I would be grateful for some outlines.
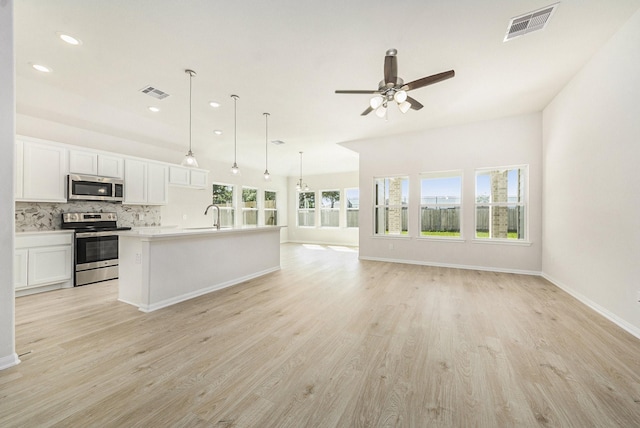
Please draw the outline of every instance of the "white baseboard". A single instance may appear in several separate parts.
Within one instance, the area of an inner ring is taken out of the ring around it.
[[[623,329],[637,338],[640,339],[640,329],[624,320],[608,310],[594,302],[582,294],[576,291],[567,285],[559,281],[547,274],[542,273],[542,277],[569,294],[581,302]]]
[[[17,354],[13,352],[13,354],[0,358],[0,370],[3,370],[16,365],[20,363],[20,361]]]
[[[541,276],[542,273],[538,271],[534,271],[493,267],[479,266],[452,264],[410,260],[384,258],[374,257],[360,256],[360,260],[378,261],[383,262],[397,263],[419,265],[425,266],[440,267],[459,269],[474,270],[494,272],[519,274],[526,275]]]
[[[140,311],[145,312],[151,312],[160,309],[206,294],[238,284],[276,271],[280,270],[280,266],[271,268],[239,278],[225,282],[184,294],[149,305],[137,305]]]

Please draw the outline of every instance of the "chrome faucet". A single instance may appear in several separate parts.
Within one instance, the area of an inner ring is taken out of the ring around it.
[[[217,221],[212,225],[218,230],[220,230],[221,227],[220,222],[220,209],[217,205],[213,204],[210,204],[206,209],[204,213],[204,215],[207,215],[210,208],[213,207],[217,210]]]

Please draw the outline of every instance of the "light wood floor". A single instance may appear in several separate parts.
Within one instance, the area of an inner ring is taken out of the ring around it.
[[[355,251],[287,244],[282,247],[282,271],[146,315],[117,300],[117,281],[18,298],[16,303],[17,345],[23,363],[0,372],[0,427],[64,426],[69,427],[386,427],[501,427],[524,426],[593,427],[640,427],[640,342],[543,279],[529,276],[359,261]]]

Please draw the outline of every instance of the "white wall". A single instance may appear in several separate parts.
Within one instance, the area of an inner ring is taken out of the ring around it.
[[[539,274],[541,270],[541,171],[541,114],[537,113],[453,127],[443,128],[370,140],[351,142],[343,145],[360,153],[360,257],[364,259],[375,259],[423,264]],[[475,168],[509,166],[529,164],[529,201],[528,220],[530,245],[499,244],[474,240]],[[463,170],[462,221],[463,242],[419,239],[419,220],[418,216],[420,195],[419,173]],[[396,176],[407,175],[410,180],[409,237],[373,236],[373,214],[374,177]]]
[[[14,322],[15,305],[13,281],[14,241],[14,208],[13,195],[14,169],[15,91],[13,33],[13,0],[0,1],[0,69],[0,152],[3,154],[0,159],[0,225],[0,369],[12,366],[19,362],[15,349],[15,333]]]
[[[334,228],[320,227],[320,192],[324,190],[341,190],[341,200],[345,199],[344,188],[359,188],[359,172],[335,173],[334,174],[303,176],[304,181],[310,186],[310,190],[316,192],[316,206],[315,227],[297,227],[297,214],[298,194],[295,187],[300,177],[290,177],[288,181],[289,195],[288,205],[289,209],[288,240],[292,242],[357,246],[359,237],[357,228],[346,228],[346,218],[345,203],[341,204],[340,221],[340,227]]]
[[[640,11],[638,11],[571,81],[543,112],[544,201],[543,220],[543,272],[547,278],[640,337],[640,213],[640,64]]]

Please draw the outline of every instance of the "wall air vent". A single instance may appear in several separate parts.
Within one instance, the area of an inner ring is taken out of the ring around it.
[[[541,30],[545,28],[554,12],[560,3],[556,3],[543,8],[511,19],[508,25],[504,41],[505,42],[512,39],[535,31]]]
[[[152,86],[145,86],[144,88],[140,90],[141,92],[149,95],[157,99],[161,100],[169,96],[169,94],[158,89]]]

